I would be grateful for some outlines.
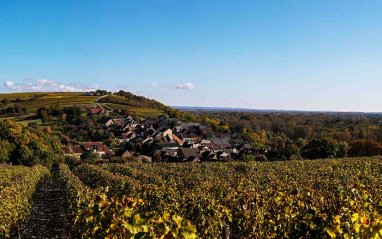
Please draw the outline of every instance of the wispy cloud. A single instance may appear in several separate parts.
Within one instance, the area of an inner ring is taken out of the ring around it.
[[[44,79],[41,79],[39,80],[35,83],[36,88],[37,87],[53,86],[59,85],[58,84],[58,83],[53,81]]]
[[[74,92],[83,91],[79,89],[76,89],[76,88],[72,86],[66,85],[61,84],[59,87],[59,91],[64,92]]]
[[[152,87],[156,87],[158,85],[155,83],[150,83],[149,85]]]
[[[52,80],[42,79],[35,81],[31,79],[27,79],[22,83],[17,84],[12,81],[7,81],[3,83],[3,89],[7,90],[11,92],[14,91],[37,92],[41,91],[52,92],[56,91],[65,92],[75,92],[88,91],[92,91],[102,88],[98,85],[89,85],[83,86],[79,83],[63,84]]]
[[[11,81],[6,81],[8,82],[4,82],[4,87],[13,87],[14,83]]]
[[[101,87],[100,85],[87,85],[85,86],[84,86],[82,91],[94,91],[102,88]]]
[[[183,85],[176,85],[175,88],[178,89],[189,89],[189,90],[194,88],[196,86],[190,83],[187,83]]]

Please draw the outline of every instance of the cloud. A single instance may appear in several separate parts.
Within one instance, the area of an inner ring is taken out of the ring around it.
[[[177,89],[189,89],[189,90],[194,88],[196,86],[190,83],[186,83],[185,85],[178,85],[174,87]]]
[[[4,83],[4,87],[5,87],[9,88],[14,86],[14,83],[12,81],[8,81]]]
[[[150,83],[149,85],[152,87],[156,87],[158,85],[155,83]]]
[[[94,91],[101,88],[99,85],[88,86],[81,86],[81,84],[77,82],[68,84],[64,84],[52,80],[42,79],[35,81],[31,79],[25,79],[20,83],[16,84],[11,81],[7,81],[3,83],[3,89],[6,89],[11,92],[13,91],[32,92],[52,92],[56,91],[65,92],[75,92],[90,91]]]
[[[95,86],[88,85],[86,86],[84,86],[83,91],[95,91],[101,88],[99,85],[93,85]]]
[[[42,79],[38,80],[35,84],[36,87],[53,86],[59,85],[58,84],[58,83],[53,81],[44,79]]]
[[[64,92],[77,92],[82,90],[78,89],[77,89],[71,86],[67,85],[65,85],[61,84],[59,87],[59,91]]]
[[[5,82],[4,85],[8,90],[13,91],[50,91],[52,90],[51,87],[54,86],[58,85],[58,83],[50,80],[42,79],[39,80],[34,83],[33,84],[33,80],[27,78],[26,83],[16,85],[14,82],[10,81]]]

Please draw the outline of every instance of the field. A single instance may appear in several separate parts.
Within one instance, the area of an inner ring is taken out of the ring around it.
[[[324,160],[257,163],[242,163],[238,162],[224,163],[180,164],[140,164],[136,163],[95,165],[83,164],[71,170],[65,165],[60,165],[59,169],[51,175],[60,182],[57,187],[67,195],[70,212],[68,217],[71,222],[71,233],[74,238],[128,238],[134,235],[146,236],[152,238],[162,236],[168,238],[221,238],[223,225],[230,225],[231,238],[381,238],[382,231],[382,157],[355,158]],[[0,223],[8,228],[5,219],[7,201],[1,200]],[[3,176],[0,183],[3,189],[16,188],[15,184],[10,184],[10,177]],[[20,177],[27,168],[21,167],[13,177]],[[2,190],[1,195],[3,199],[8,190]],[[18,192],[18,196],[25,194],[26,190]],[[1,228],[0,232],[6,235],[7,231]],[[30,199],[30,192],[25,197]]]
[[[23,166],[16,166],[0,167],[0,238],[8,237],[12,237],[15,229],[19,223],[26,220],[31,210],[33,196],[38,187],[40,182],[46,180],[50,176],[49,170],[41,165],[39,165],[32,168],[28,168]]]
[[[100,97],[96,96],[83,96],[83,92],[75,92],[71,93],[61,92],[57,93],[51,92],[52,93],[20,93],[4,94],[0,94],[0,99],[6,98],[10,101],[14,101],[18,98],[22,100],[19,102],[10,102],[10,104],[16,103],[22,107],[27,107],[29,112],[35,112],[38,108],[43,107],[49,107],[59,102],[62,107],[69,106],[95,106],[95,100]],[[33,96],[39,96],[35,98],[37,99],[30,100]]]
[[[151,108],[145,108],[130,106],[121,104],[107,103],[102,103],[102,105],[106,107],[106,108],[122,110],[124,109],[134,113],[137,117],[142,118],[146,118],[146,117],[150,118],[154,118],[156,117],[164,114],[163,111],[157,109]]]
[[[58,101],[61,107],[72,106],[96,106],[96,101],[100,96],[83,96],[83,93],[79,92],[75,93],[57,92],[49,92],[47,93],[22,93],[0,94],[0,100],[5,98],[9,101],[8,105],[17,104],[22,107],[27,107],[29,113],[35,113],[38,108],[43,107],[49,108],[51,105],[55,105]],[[110,110],[122,110],[124,109],[134,113],[137,117],[141,119],[145,119],[146,117],[153,118],[164,114],[163,111],[156,108],[122,104],[114,103],[102,103],[102,106]],[[121,99],[125,99],[122,97],[113,96],[114,98]],[[24,121],[20,115],[18,121]]]
[[[177,215],[191,222],[196,228],[198,236],[202,238],[219,238],[224,224],[230,225],[233,238],[274,238],[281,237],[310,238],[361,237],[382,236],[382,202],[381,198],[382,188],[382,158],[355,158],[353,159],[260,163],[192,164],[139,164],[119,165],[111,164],[99,166],[83,165],[74,170],[74,174],[87,186],[93,189],[108,187],[109,200],[115,200],[112,195],[117,194],[142,199],[144,203],[137,211],[141,213],[154,212],[158,215]]]

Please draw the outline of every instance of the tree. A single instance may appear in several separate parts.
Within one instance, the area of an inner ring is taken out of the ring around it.
[[[337,153],[337,156],[336,157],[340,158],[347,157],[348,151],[348,143],[345,142],[345,141],[341,141],[338,143],[339,149]]]
[[[46,126],[45,130],[48,134],[52,134],[53,133],[50,127],[51,126]]]
[[[2,104],[6,105],[9,101],[7,98],[3,98],[1,101]]]
[[[5,163],[9,161],[10,160],[10,156],[11,152],[15,149],[15,145],[10,143],[9,141],[5,140],[0,140],[0,161],[1,163]]]
[[[43,123],[47,122],[49,118],[46,110],[44,110],[42,111],[40,116]]]
[[[334,158],[338,152],[339,148],[337,141],[333,139],[325,137],[326,138],[315,139],[311,140],[303,149],[303,156],[309,159],[328,158]]]
[[[300,151],[298,146],[293,143],[284,140],[282,137],[278,136],[272,141],[271,148],[272,149],[267,152],[267,158],[272,161],[281,160],[283,161],[295,159],[300,159],[301,157]]]
[[[0,155],[1,161],[10,161],[16,165],[20,165],[31,166],[37,164],[42,164],[48,167],[51,166],[55,158],[58,158],[63,155],[60,147],[61,145],[57,136],[50,135],[36,128],[24,127],[16,122],[9,120],[0,121]]]
[[[88,163],[93,164],[99,159],[99,155],[96,153],[94,153],[90,151],[85,151],[80,157],[81,163]]]
[[[27,114],[28,112],[28,108],[24,106],[23,108],[22,106],[22,110],[24,114]]]
[[[352,142],[351,142],[349,146],[349,156],[356,157],[368,156],[372,156],[381,155],[382,153],[382,144],[374,140],[357,140]]]

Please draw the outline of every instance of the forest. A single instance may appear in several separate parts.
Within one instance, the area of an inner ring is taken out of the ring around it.
[[[302,112],[298,113],[292,112],[259,113],[229,112],[224,111],[218,112],[207,112],[203,111],[196,114],[200,121],[207,124],[211,124],[213,128],[223,133],[236,132],[243,136],[246,140],[258,147],[262,147],[267,149],[266,157],[270,160],[313,159],[323,158],[373,156],[382,154],[382,114],[350,113],[328,113],[314,112],[306,113]]]

